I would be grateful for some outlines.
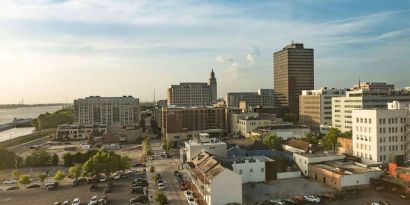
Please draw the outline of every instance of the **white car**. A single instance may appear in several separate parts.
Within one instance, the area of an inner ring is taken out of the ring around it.
[[[165,188],[164,183],[158,183],[158,189],[160,190],[164,190]]]
[[[193,197],[189,197],[188,200],[188,204],[191,205],[198,205],[194,198]]]
[[[16,180],[12,179],[10,180],[4,181],[4,184],[15,184],[18,182]]]
[[[97,196],[92,196],[92,197],[89,202],[88,205],[96,205],[98,200]]]
[[[311,196],[304,196],[304,197],[306,201],[319,203],[320,202],[320,198],[310,195]]]
[[[75,198],[72,203],[72,205],[80,205],[80,203],[81,203],[79,198]]]

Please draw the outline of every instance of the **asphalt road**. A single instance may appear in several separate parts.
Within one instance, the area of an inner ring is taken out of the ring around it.
[[[177,159],[171,158],[163,158],[160,156],[162,152],[159,141],[152,141],[152,145],[154,156],[154,161],[150,163],[147,163],[147,170],[152,163],[155,168],[155,172],[160,174],[164,181],[165,186],[165,190],[164,192],[168,199],[169,200],[169,204],[174,205],[184,205],[188,203],[183,193],[180,189],[175,176],[174,177],[174,172],[178,167],[179,163]],[[150,179],[153,174],[152,173],[148,173]],[[152,187],[156,188],[156,185],[150,185],[151,189]]]
[[[50,140],[49,139],[48,137],[44,137],[44,138],[37,139],[23,144],[17,145],[9,148],[7,149],[17,154],[20,154],[25,151],[31,146],[36,145],[40,145],[45,143]]]

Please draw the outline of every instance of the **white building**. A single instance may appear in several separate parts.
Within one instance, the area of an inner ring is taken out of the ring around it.
[[[200,133],[198,139],[190,140],[185,142],[185,146],[184,150],[186,155],[186,161],[188,162],[190,161],[200,153],[204,151],[222,158],[226,158],[227,156],[227,144],[217,139],[213,138],[209,138],[209,134],[205,133]]]
[[[231,163],[224,162],[224,161],[217,157],[209,154],[205,152],[200,152],[192,161],[187,163],[189,171],[188,173],[190,176],[192,181],[203,198],[207,205],[223,205],[231,203],[235,203],[242,204],[242,176],[232,171],[232,167]]]
[[[251,117],[258,117],[259,115],[259,113],[251,112],[242,112],[238,113],[229,113],[229,126],[230,132],[239,134],[240,132],[239,124],[239,120],[245,119]]]
[[[273,175],[276,175],[276,173],[266,173],[271,169],[267,169],[269,163],[275,162],[273,160],[267,157],[260,155],[262,156],[252,156],[240,157],[233,159],[232,160],[232,167],[234,172],[242,176],[242,183],[255,182],[263,182],[267,180],[271,177],[273,180]]]
[[[344,159],[346,155],[341,155],[332,153],[328,153],[327,152],[323,153],[312,153],[314,154],[306,153],[294,153],[293,156],[294,157],[294,161],[298,166],[304,176],[309,176],[309,164],[323,162]]]
[[[266,136],[271,134],[275,134],[280,138],[283,140],[287,140],[291,138],[300,139],[305,138],[306,134],[311,132],[310,128],[304,125],[294,125],[290,123],[284,123],[280,124],[276,124],[265,127],[258,128],[253,130],[250,134],[250,136]]]
[[[247,117],[244,119],[239,119],[238,121],[237,128],[239,129],[239,133],[246,137],[249,137],[252,130],[254,130],[261,127],[265,127],[270,126],[274,124],[276,120],[276,116],[275,115],[265,114],[260,114],[259,116],[255,117]]]
[[[317,90],[303,90],[301,95],[299,97],[299,120],[300,122],[310,126],[312,130],[322,133],[326,133],[328,128],[332,126],[332,97],[344,96],[347,89],[341,89],[329,88],[325,87]]]
[[[102,137],[107,131],[107,126],[103,124],[97,125],[88,125],[68,124],[64,124],[58,126],[56,137],[57,140],[85,140],[89,139],[93,137]]]
[[[342,97],[332,97],[332,127],[338,128],[342,132],[352,131],[352,111],[358,109],[386,108],[387,108],[387,103],[396,100],[402,101],[406,101],[410,100],[410,91],[402,90],[394,90],[394,85],[390,85],[385,83],[379,83],[372,82],[368,83],[362,83],[356,86],[349,91],[346,92],[346,96]]]
[[[363,161],[386,163],[394,159],[396,156],[403,155],[405,159],[410,159],[410,138],[409,133],[410,113],[410,109],[365,109],[361,110],[353,110],[353,129],[352,133],[353,143],[353,155],[362,158]],[[396,103],[395,101],[396,108],[406,107]]]
[[[115,97],[109,97],[92,96],[82,99],[78,99],[74,100],[75,116],[74,120],[76,124],[85,125],[104,124],[108,126],[108,129],[111,125],[115,126],[137,124],[141,120],[139,103],[139,99],[131,96]]]

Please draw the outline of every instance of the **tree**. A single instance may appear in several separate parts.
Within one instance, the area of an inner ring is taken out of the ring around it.
[[[43,185],[44,187],[44,183],[45,179],[49,176],[45,173],[42,173],[38,175],[38,177],[41,183],[42,181]]]
[[[26,157],[25,161],[25,165],[28,166],[47,166],[51,164],[52,155],[43,149],[39,150],[34,151],[31,155],[30,155]]]
[[[65,176],[65,174],[60,170],[59,170],[55,173],[54,177],[54,181],[55,180],[59,182],[63,180]]]
[[[40,130],[52,128],[57,128],[59,124],[69,123],[73,123],[74,119],[74,109],[70,107],[66,107],[53,113],[45,113],[41,114],[36,118],[32,120],[32,124],[35,128],[36,130]]]
[[[316,144],[314,145],[318,144],[319,141],[318,138],[311,133],[306,133],[305,135],[305,139],[308,143],[309,141],[309,144]]]
[[[16,170],[13,170],[11,173],[13,179],[18,180],[21,174],[21,173]]]
[[[125,170],[130,168],[132,164],[132,162],[131,158],[130,158],[127,156],[122,156],[121,158],[120,165],[120,169],[124,172]]]
[[[145,119],[143,116],[140,121],[140,126],[143,130],[144,133],[146,129]]]
[[[32,182],[31,181],[31,180],[28,175],[21,175],[18,180],[18,184],[21,185],[25,185],[25,187]]]
[[[19,167],[21,166],[23,162],[23,158],[22,158],[14,153],[6,149],[0,149],[0,170],[10,168],[16,167],[16,164],[18,168]]]
[[[155,201],[160,204],[162,205],[167,203],[167,201],[168,201],[166,196],[162,191],[158,190],[155,194]]]
[[[121,157],[121,156],[112,151],[100,150],[93,156],[84,163],[82,167],[83,169],[83,174],[86,176],[94,178],[98,176],[102,173],[103,173],[108,177],[112,173],[121,169],[122,168]]]
[[[58,165],[59,161],[59,158],[57,154],[53,154],[51,160],[51,164],[55,166]]]
[[[78,179],[81,175],[83,170],[82,169],[82,165],[80,164],[75,164],[75,165],[69,168],[69,173],[67,174],[71,177],[75,178],[76,182]]]
[[[344,136],[345,137],[351,139],[352,137],[352,131],[348,131],[343,134]]]
[[[64,154],[62,158],[63,158],[64,162],[64,166],[69,167],[73,166],[74,165],[73,156],[72,154],[71,156],[71,154],[67,152],[67,153]]]
[[[274,133],[269,135],[264,138],[263,143],[272,148],[279,149],[281,146],[280,140],[276,133]]]
[[[145,156],[151,155],[152,153],[152,149],[150,141],[148,137],[146,136],[144,137],[143,146],[143,152]]]
[[[340,131],[336,128],[329,128],[325,136],[323,137],[321,141],[321,145],[322,145],[324,149],[328,150],[332,150],[332,148],[334,152],[336,152],[337,144],[337,139],[340,134]]]

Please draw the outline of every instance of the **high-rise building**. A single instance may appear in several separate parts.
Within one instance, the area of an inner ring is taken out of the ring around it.
[[[353,155],[362,158],[362,161],[375,161],[383,163],[391,162],[395,162],[399,159],[405,160],[410,158],[410,117],[409,102],[405,103],[400,102],[404,106],[398,106],[390,109],[393,106],[389,106],[389,109],[381,108],[375,109],[363,109],[353,110],[352,114],[353,128],[352,132],[353,146]],[[396,104],[398,102],[392,102]]]
[[[355,86],[351,90],[347,91],[345,96],[337,97],[332,97],[332,127],[338,128],[341,132],[345,132],[352,131],[352,111],[358,109],[386,108],[387,108],[387,103],[395,100],[400,101],[406,101],[410,100],[410,91],[406,90],[395,90],[394,85],[385,83],[371,82],[365,82]]]
[[[228,107],[237,108],[239,108],[241,102],[245,102],[247,107],[255,107],[259,106],[264,107],[274,107],[274,90],[272,89],[259,89],[258,92],[233,92],[227,93],[226,99]]]
[[[211,105],[217,101],[217,84],[215,74],[212,69],[210,76],[209,83],[195,82],[180,83],[179,85],[171,85],[171,88],[168,89],[168,105],[172,106],[181,107],[190,107],[207,106]]]
[[[141,120],[139,103],[139,99],[131,96],[115,97],[109,97],[91,96],[83,99],[78,99],[74,100],[75,118],[74,120],[76,124],[83,125],[87,125],[104,124],[109,126],[112,125],[130,125],[137,124]]]
[[[206,107],[184,108],[162,107],[162,124],[161,128],[163,136],[166,137],[169,142],[182,141],[192,138],[202,132],[208,133],[212,136],[215,132],[219,137],[218,133],[222,133],[226,132],[227,128],[226,123],[226,109],[222,107]]]
[[[303,44],[299,43],[292,43],[284,48],[280,51],[274,53],[274,75],[275,107],[287,107],[289,112],[299,116],[299,95],[301,95],[303,90],[314,90],[314,50],[305,48]]]
[[[325,87],[317,90],[303,90],[301,95],[299,97],[299,121],[304,124],[308,125],[312,130],[317,132],[326,133],[326,131],[332,124],[332,97],[340,96],[344,96],[347,89],[329,89]]]

